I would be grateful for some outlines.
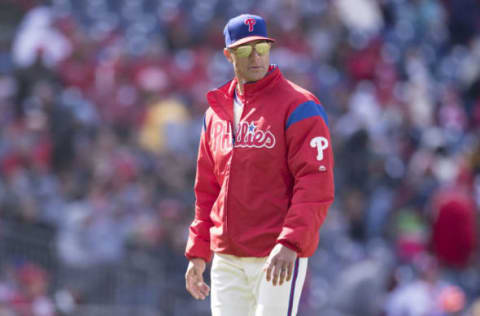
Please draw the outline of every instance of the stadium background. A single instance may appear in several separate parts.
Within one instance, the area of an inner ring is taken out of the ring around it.
[[[107,315],[208,315],[208,302],[193,301],[184,290],[185,259],[183,253],[194,200],[192,189],[198,138],[205,104],[205,92],[227,81],[233,74],[222,54],[222,29],[228,18],[245,11],[265,16],[271,35],[277,39],[271,58],[289,78],[317,94],[328,112],[336,160],[336,200],[322,229],[320,247],[311,261],[299,315],[307,316],[402,315],[480,315],[480,263],[477,243],[478,211],[480,203],[480,0],[268,0],[264,1],[174,0],[1,0],[0,9],[0,316]]]

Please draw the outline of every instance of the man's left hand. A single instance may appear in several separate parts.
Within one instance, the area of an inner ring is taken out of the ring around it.
[[[264,266],[264,271],[266,271],[266,278],[268,283],[272,280],[274,286],[278,285],[282,285],[284,281],[290,281],[292,276],[295,261],[297,257],[297,253],[296,252],[281,244],[276,244],[272,250]]]

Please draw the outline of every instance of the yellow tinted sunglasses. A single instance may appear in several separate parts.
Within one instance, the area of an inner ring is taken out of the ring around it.
[[[254,45],[242,45],[237,47],[233,49],[234,54],[238,57],[241,58],[249,57],[253,51],[253,47],[255,47],[256,52],[261,56],[262,56],[269,52],[271,46],[270,43],[266,42],[261,42]]]

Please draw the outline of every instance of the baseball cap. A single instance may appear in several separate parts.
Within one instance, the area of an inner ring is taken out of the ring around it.
[[[267,32],[266,24],[264,19],[257,15],[247,14],[243,14],[233,18],[229,20],[224,29],[225,42],[225,46],[228,48],[234,47],[248,42],[261,39],[266,40],[273,42],[276,40],[268,37]]]

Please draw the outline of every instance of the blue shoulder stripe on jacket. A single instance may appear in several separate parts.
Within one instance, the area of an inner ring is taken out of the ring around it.
[[[286,126],[286,130],[293,124],[305,119],[315,116],[321,116],[327,125],[328,127],[328,118],[326,113],[323,107],[319,104],[317,104],[313,101],[307,101],[307,102],[300,104],[290,115],[287,121]]]
[[[205,132],[206,130],[206,114],[204,114],[203,121],[203,128]]]

